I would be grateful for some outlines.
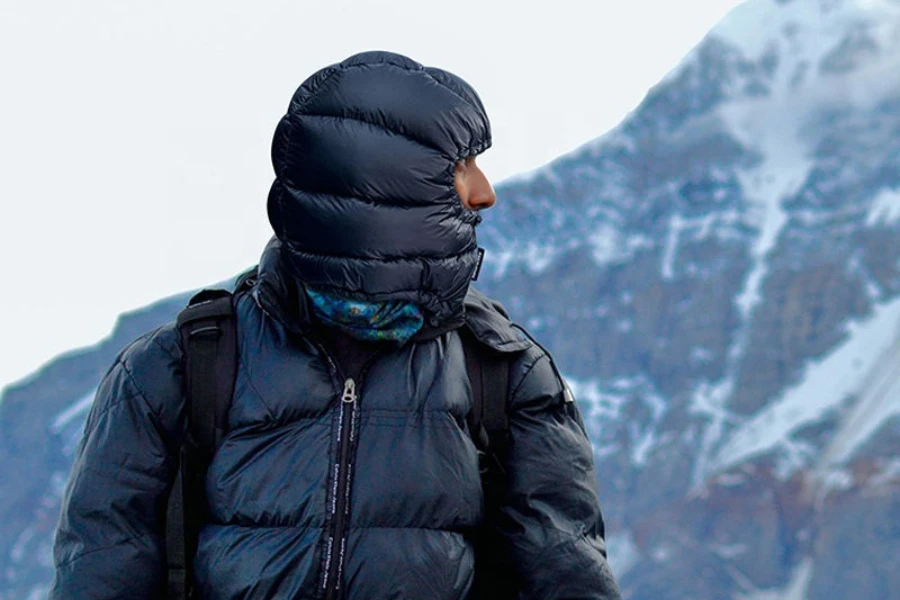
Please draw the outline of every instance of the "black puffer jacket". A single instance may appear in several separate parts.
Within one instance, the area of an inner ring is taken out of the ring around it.
[[[257,282],[237,299],[239,367],[227,434],[211,465],[206,482],[210,522],[203,528],[194,565],[201,596],[214,600],[324,598],[328,590],[345,599],[464,599],[471,590],[474,560],[471,533],[487,527],[494,547],[511,571],[503,575],[523,598],[619,598],[607,564],[590,445],[577,412],[547,354],[513,328],[491,302],[471,290],[460,297],[454,271],[475,269],[473,218],[426,194],[369,198],[383,183],[368,185],[357,177],[352,202],[371,203],[380,219],[382,202],[401,197],[419,201],[408,212],[405,227],[430,223],[441,244],[426,236],[421,260],[412,252],[417,236],[392,244],[393,237],[378,231],[357,258],[336,258],[357,245],[327,237],[306,246],[295,240],[330,222],[299,223],[329,206],[326,196],[339,197],[334,187],[313,193],[286,183],[280,171],[269,207],[279,237],[264,253]],[[182,398],[182,347],[172,324],[144,336],[123,351],[98,390],[66,492],[54,553],[56,573],[50,599],[161,598],[164,575],[163,511],[185,425]],[[318,341],[300,284],[317,273],[334,288],[366,298],[408,294],[428,310],[429,324],[410,343],[383,346],[355,381],[355,402],[341,402],[348,389],[340,358],[331,356]],[[509,412],[511,440],[506,465],[508,483],[498,521],[485,524],[476,451],[465,424],[472,398],[459,331],[463,324],[484,344],[511,356]],[[420,76],[423,68],[396,55],[372,54],[356,59],[352,69],[400,68],[400,76]],[[360,111],[332,124],[334,131],[364,119]],[[481,107],[436,77],[443,88],[470,107]],[[448,136],[471,147],[468,133]],[[285,217],[293,210],[306,210],[307,217]],[[434,187],[447,195],[447,181]],[[303,143],[329,146],[322,139]],[[365,152],[355,166],[367,165]]]

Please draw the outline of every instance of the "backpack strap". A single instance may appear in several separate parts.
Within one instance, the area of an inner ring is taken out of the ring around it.
[[[505,452],[509,436],[509,425],[506,410],[509,382],[509,362],[505,355],[488,349],[468,335],[463,335],[463,341],[467,374],[473,391],[473,406],[467,417],[467,422],[471,436],[479,452],[480,467],[483,481],[489,470],[496,469],[498,474],[502,474],[501,458]]]
[[[185,371],[186,400],[190,406],[189,417],[191,440],[204,462],[208,463],[221,441],[227,429],[227,415],[234,389],[234,376],[236,372],[237,350],[232,294],[224,290],[204,290],[192,298],[189,306],[180,313],[177,322],[186,356]]]
[[[176,322],[184,351],[184,396],[187,425],[185,439],[180,450],[178,468],[169,498],[166,528],[167,571],[167,600],[186,600],[195,596],[191,566],[196,549],[199,529],[205,517],[204,484],[207,468],[227,429],[227,416],[233,394],[237,362],[236,329],[232,294],[224,290],[204,290],[191,299],[188,306],[179,314]]]
[[[478,452],[480,473],[485,505],[485,520],[491,521],[501,504],[506,482],[506,473],[502,465],[510,440],[507,401],[509,393],[509,383],[510,355],[494,351],[479,342],[470,333],[462,333],[467,373],[473,393],[473,406],[467,417],[467,425]],[[511,579],[503,562],[502,552],[491,546],[491,537],[485,529],[474,534],[475,556],[475,577],[470,598],[474,600],[504,600],[515,598],[515,590],[510,585]]]

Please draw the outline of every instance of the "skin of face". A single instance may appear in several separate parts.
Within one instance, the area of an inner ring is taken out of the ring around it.
[[[477,166],[475,157],[471,156],[457,163],[454,176],[454,183],[459,196],[464,207],[470,210],[482,210],[492,207],[496,201],[496,196],[490,182],[482,170]]]

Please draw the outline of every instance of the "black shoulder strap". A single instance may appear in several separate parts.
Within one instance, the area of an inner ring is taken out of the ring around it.
[[[185,371],[186,401],[190,404],[189,421],[194,444],[202,458],[210,460],[227,428],[227,413],[233,393],[237,356],[237,349],[232,294],[224,290],[205,290],[194,297],[188,307],[179,314],[177,322],[186,356]]]
[[[205,497],[203,484],[208,466],[227,429],[227,416],[233,394],[237,360],[236,331],[232,293],[222,290],[204,290],[192,298],[188,306],[178,315],[177,322],[185,357],[184,386],[185,411],[188,423],[186,437],[179,454],[178,469],[169,499],[167,514],[166,544],[168,573],[167,596],[168,600],[185,600],[194,596],[192,585],[191,563],[196,550],[197,536],[205,514]]]
[[[509,362],[503,353],[492,351],[477,341],[469,334],[463,334],[463,341],[467,374],[473,390],[473,407],[467,418],[470,431],[477,448],[488,457],[496,457],[503,452],[508,438],[508,420],[506,410],[509,376]]]
[[[476,340],[470,333],[462,333],[467,374],[473,391],[473,408],[467,416],[467,423],[478,452],[482,487],[484,495],[486,522],[492,521],[501,503],[505,485],[503,462],[509,443],[509,424],[506,408],[509,391],[509,376],[510,360],[508,355],[491,350]],[[474,600],[510,600],[517,596],[511,583],[513,578],[504,562],[502,550],[493,546],[493,539],[483,527],[474,534],[475,556],[475,577],[470,597]]]

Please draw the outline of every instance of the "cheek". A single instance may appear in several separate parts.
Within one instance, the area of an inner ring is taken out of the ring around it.
[[[459,175],[455,176],[454,184],[455,188],[463,204],[467,203],[468,195],[468,190],[465,181],[463,177]]]

